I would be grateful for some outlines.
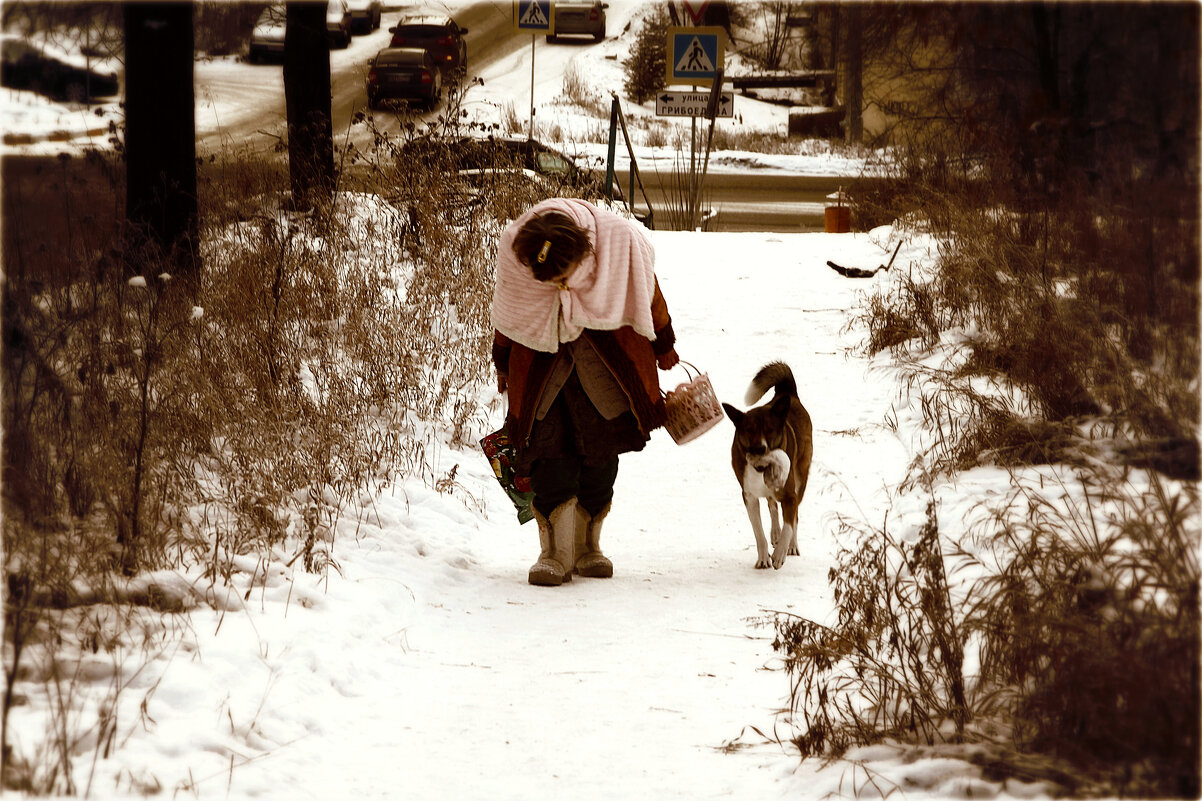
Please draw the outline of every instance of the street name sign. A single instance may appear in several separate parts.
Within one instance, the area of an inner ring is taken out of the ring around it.
[[[706,116],[710,97],[710,92],[682,92],[662,91],[656,98],[656,115],[661,116]],[[733,91],[721,91],[719,94],[717,108],[715,116],[721,118],[733,118],[734,95]]]
[[[724,67],[724,29],[719,26],[700,27],[669,27],[667,38],[666,78],[667,85],[711,86],[717,74]]]

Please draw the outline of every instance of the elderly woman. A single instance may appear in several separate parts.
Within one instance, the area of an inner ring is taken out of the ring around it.
[[[655,367],[666,370],[678,363],[671,320],[654,272],[654,251],[642,225],[579,199],[553,198],[536,205],[505,229],[498,249],[492,319],[495,330],[493,352],[500,392],[509,392],[508,431],[517,453],[517,470],[530,477],[542,552],[528,573],[531,585],[556,586],[571,580],[573,572],[586,577],[612,577],[613,565],[600,549],[600,528],[610,508],[620,453],[642,450],[652,431],[664,423],[664,404]]]

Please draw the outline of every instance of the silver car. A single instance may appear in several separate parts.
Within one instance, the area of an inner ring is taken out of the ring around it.
[[[283,61],[286,30],[286,8],[284,4],[273,4],[264,9],[254,27],[249,44],[248,59],[253,63],[265,61]],[[340,48],[348,48],[351,38],[351,13],[346,0],[329,0],[327,4],[326,17],[326,27],[330,46]]]
[[[284,5],[273,5],[264,9],[254,27],[250,41],[248,57],[252,63],[269,60],[282,60],[284,55],[284,46],[286,27],[286,11]]]
[[[609,4],[594,0],[587,2],[558,2],[554,4],[554,35],[547,38],[553,41],[561,35],[588,35],[598,42],[604,39],[606,32],[606,10]]]

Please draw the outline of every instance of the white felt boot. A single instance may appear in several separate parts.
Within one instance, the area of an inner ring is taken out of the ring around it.
[[[539,560],[529,569],[529,584],[544,586],[556,586],[571,580],[575,557],[578,523],[576,498],[572,498],[558,505],[546,518],[536,508],[531,507],[539,529],[541,550]]]
[[[592,516],[583,507],[577,506],[577,530],[575,571],[584,577],[597,578],[610,578],[613,574],[613,564],[600,550],[599,539],[602,523],[610,511],[609,504],[596,515]]]

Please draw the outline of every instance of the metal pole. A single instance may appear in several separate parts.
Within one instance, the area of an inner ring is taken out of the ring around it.
[[[618,122],[619,102],[616,94],[612,97],[611,106],[605,186],[605,194],[608,199],[613,200],[613,186],[615,179],[616,139]],[[633,214],[633,191],[627,199]]]
[[[535,60],[535,44],[537,35],[532,33],[531,40],[531,80],[530,99],[529,130],[528,139],[533,141],[533,134],[534,100],[535,72],[534,66]]]
[[[691,116],[690,158],[689,163],[689,195],[687,207],[688,215],[688,230],[695,230],[699,225],[698,213],[699,205],[699,186],[697,176],[697,116]],[[693,85],[692,89],[695,93],[699,88]]]

